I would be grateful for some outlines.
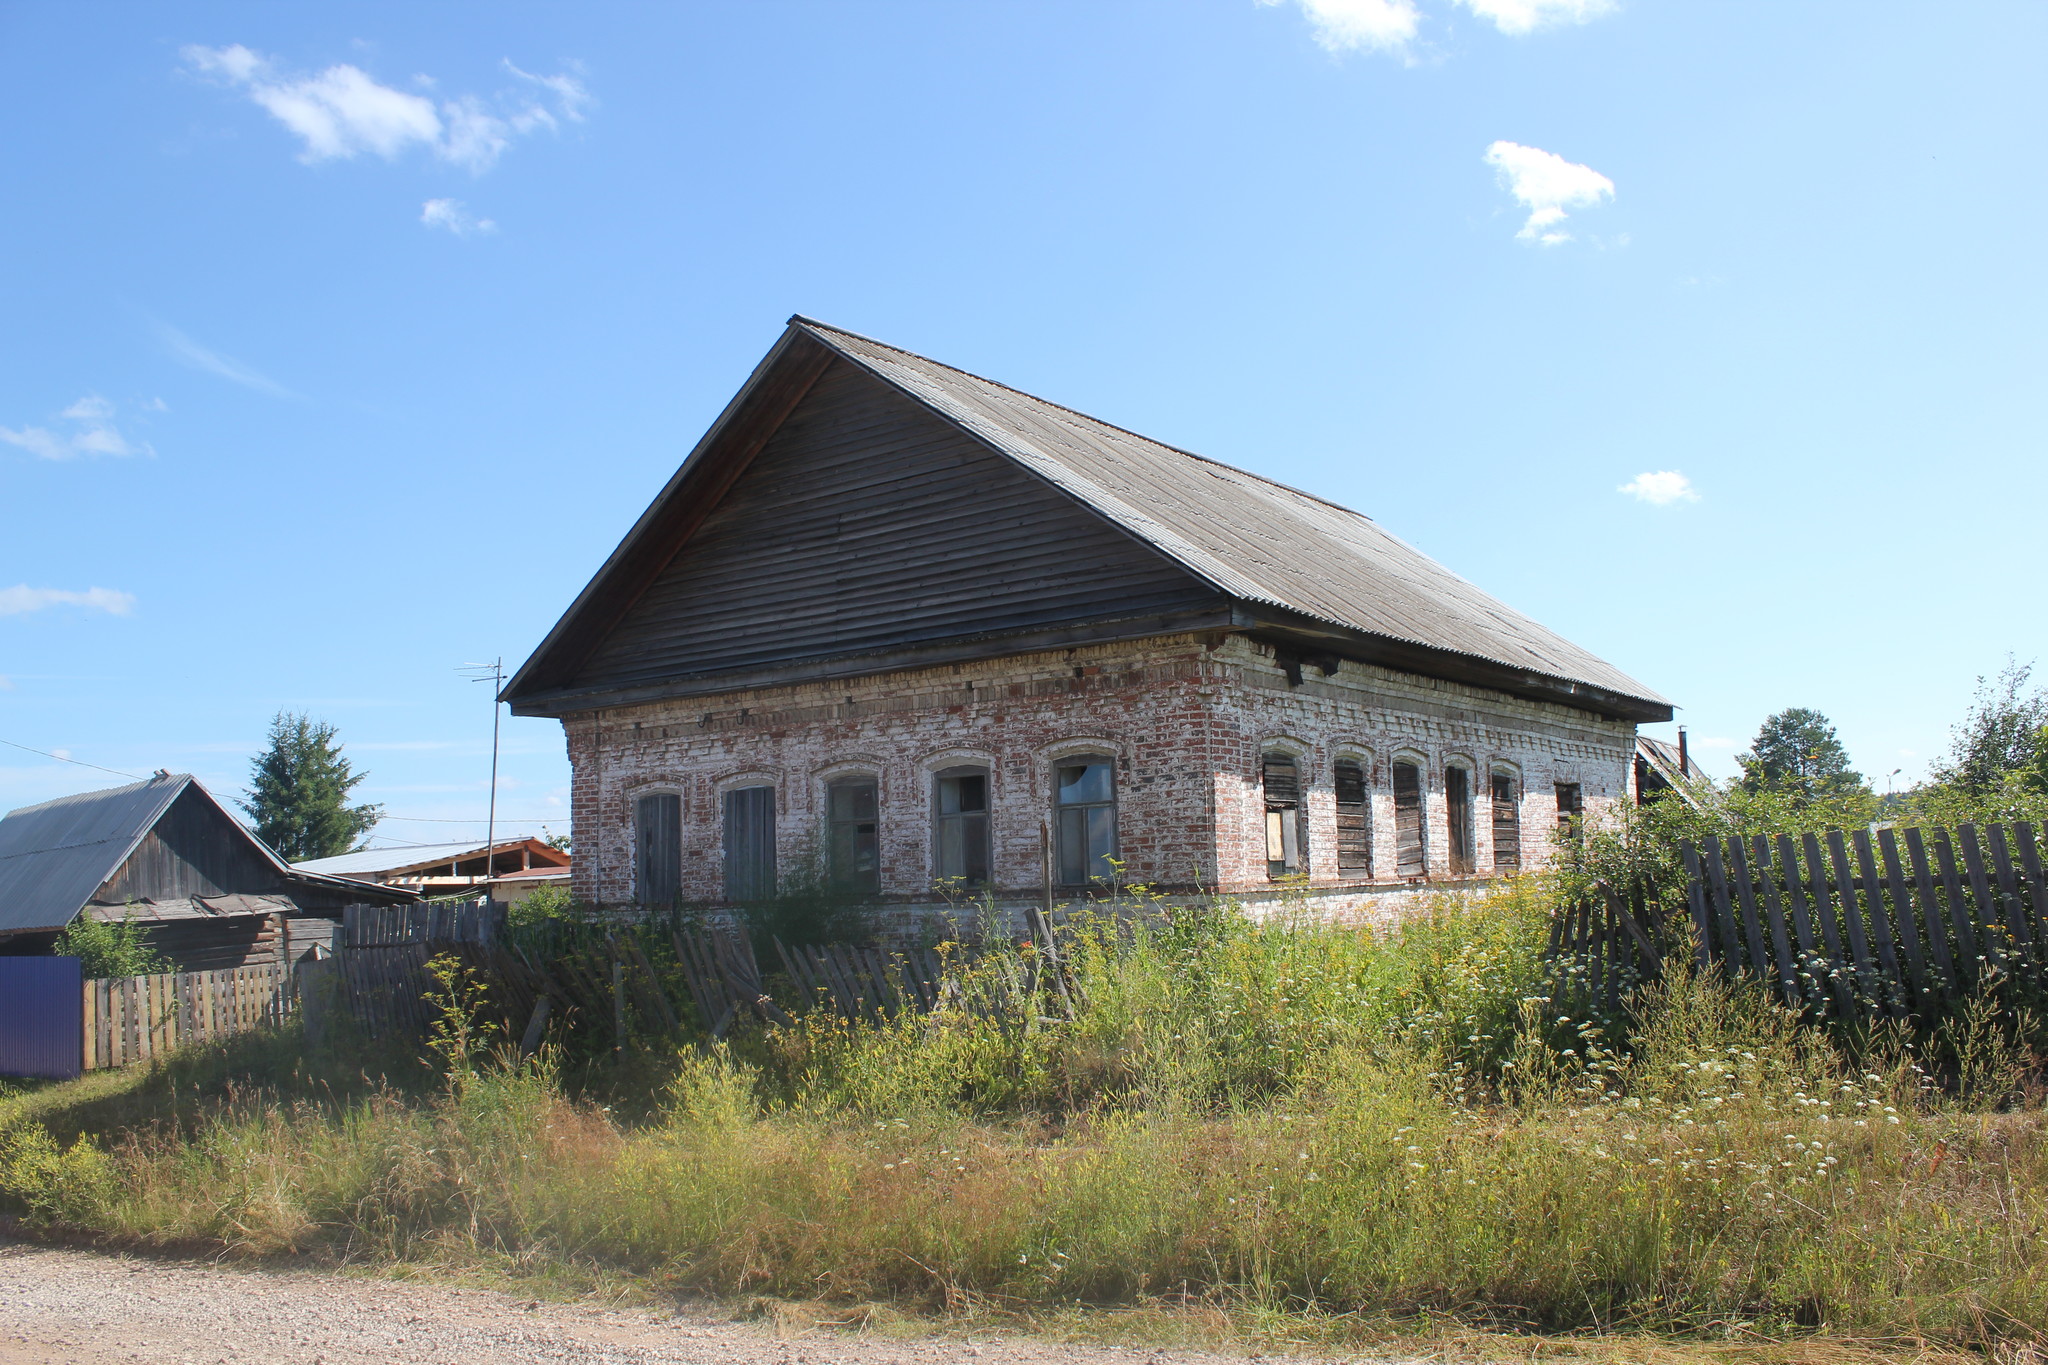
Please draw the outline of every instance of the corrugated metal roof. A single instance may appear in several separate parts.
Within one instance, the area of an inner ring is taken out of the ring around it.
[[[0,820],[0,932],[60,928],[68,924],[94,892],[118,869],[148,830],[193,780],[189,774],[169,775],[124,787],[74,795],[15,810]]]
[[[477,841],[394,847],[367,850],[294,864],[295,871],[336,876],[356,876],[388,873],[446,863],[470,857],[481,857],[487,849],[517,849],[529,842],[527,837],[502,839],[493,844]]]
[[[1660,704],[1667,700],[1596,656],[1500,602],[1356,512],[1253,474],[1145,438],[1016,390],[854,333],[798,316],[792,324],[1065,490],[1234,597],[1295,612],[1346,628],[1478,658]]]

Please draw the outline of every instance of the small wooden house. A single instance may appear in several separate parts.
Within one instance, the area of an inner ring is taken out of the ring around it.
[[[215,970],[272,961],[289,962],[331,941],[344,906],[361,903],[393,904],[417,901],[413,891],[292,869],[247,829],[191,775],[160,773],[145,783],[75,795],[12,811],[0,823],[0,955],[48,953],[59,933],[83,916],[104,921],[139,920],[147,941],[182,971]]]

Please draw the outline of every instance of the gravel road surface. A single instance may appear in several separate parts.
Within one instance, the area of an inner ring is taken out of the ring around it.
[[[481,1290],[290,1272],[269,1272],[0,1243],[0,1365],[111,1365],[131,1362],[257,1365],[394,1365],[398,1362],[461,1362],[465,1365],[524,1365],[528,1362],[692,1362],[698,1365],[1239,1365],[1229,1358],[1192,1352],[1073,1346],[1024,1340],[908,1341],[864,1337],[834,1328],[779,1333],[767,1324],[735,1323],[712,1315],[552,1304]]]

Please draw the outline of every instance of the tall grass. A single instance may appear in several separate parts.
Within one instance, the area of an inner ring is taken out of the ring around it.
[[[1443,902],[1388,940],[1331,925],[1255,925],[1226,910],[1086,934],[1074,954],[1078,1018],[1035,1023],[955,1009],[855,1027],[818,1010],[783,1028],[666,1056],[658,1096],[568,1094],[550,1063],[459,1066],[429,1091],[323,1082],[186,1092],[169,1113],[98,1126],[81,1144],[53,1111],[0,1137],[0,1184],[25,1216],[132,1239],[381,1261],[600,1266],[680,1288],[944,1306],[1193,1299],[1232,1308],[1454,1317],[1480,1325],[1698,1332],[1823,1330],[1979,1346],[2048,1334],[2048,1142],[2005,1032],[1981,1012],[1951,1044],[1977,1059],[1965,1091],[1932,1085],[1910,1036],[1875,1037],[1852,1056],[1760,997],[1680,975],[1644,994],[1625,1019],[1582,1019],[1550,997],[1540,948],[1541,888],[1533,884]]]

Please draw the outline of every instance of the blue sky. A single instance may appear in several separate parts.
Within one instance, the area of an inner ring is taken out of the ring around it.
[[[868,333],[1354,506],[1492,592],[1674,698],[1707,758],[1721,768],[1769,711],[1804,704],[1827,712],[1866,773],[1908,781],[1942,748],[1978,674],[2048,653],[2040,596],[2044,343],[2043,6],[1523,0],[1105,0],[1004,3],[765,2],[657,5],[0,5],[0,260],[0,739],[122,771],[187,770],[234,794],[274,710],[302,708],[338,724],[396,843],[480,832],[487,789],[489,702],[458,665],[526,656],[795,310]],[[553,723],[508,718],[499,812],[517,827],[566,826],[566,761]],[[109,774],[0,747],[0,808],[113,782]]]

